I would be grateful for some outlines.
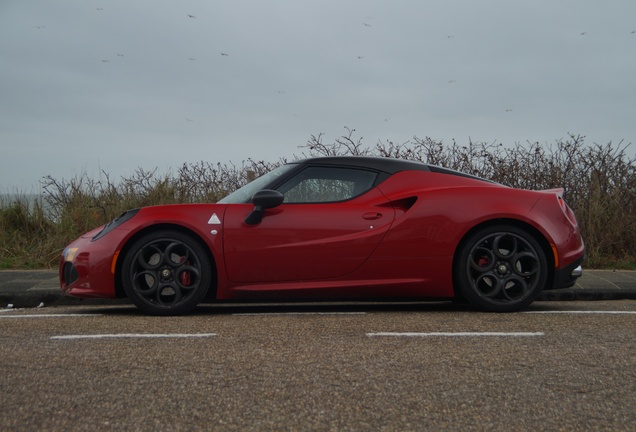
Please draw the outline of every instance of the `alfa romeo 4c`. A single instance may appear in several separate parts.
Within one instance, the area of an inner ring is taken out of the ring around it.
[[[213,204],[165,205],[128,210],[110,223],[85,234],[64,249],[59,270],[62,290],[70,295],[87,298],[128,298],[144,313],[156,315],[185,314],[201,302],[387,300],[459,299],[485,311],[507,312],[521,310],[534,301],[541,291],[572,286],[581,272],[584,246],[575,216],[563,199],[563,189],[535,191],[515,189],[429,164],[385,158],[351,157],[329,157],[306,159],[282,165]]]

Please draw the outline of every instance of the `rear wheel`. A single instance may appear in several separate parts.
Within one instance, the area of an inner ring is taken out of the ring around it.
[[[205,296],[211,285],[212,267],[203,247],[190,236],[176,231],[164,230],[151,233],[137,240],[130,248],[123,262],[122,273],[123,284],[126,294],[137,307],[145,313],[152,315],[178,315],[191,311]]]
[[[472,234],[464,243],[455,265],[455,280],[459,294],[479,309],[487,311],[504,312],[518,311],[526,307],[534,301],[547,283],[548,267],[545,253],[537,241],[526,231],[513,226],[501,225],[484,228]]]

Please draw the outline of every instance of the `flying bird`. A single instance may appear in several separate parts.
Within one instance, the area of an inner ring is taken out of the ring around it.
[[[371,27],[371,25],[367,23],[363,22],[362,24],[366,27]]]
[[[196,16],[189,14],[188,13],[188,17],[191,18],[196,18]]]
[[[583,36],[587,34],[587,32],[584,32],[580,33],[581,36]]]
[[[220,52],[221,56],[226,56],[226,57],[230,55],[227,53],[221,52],[221,54]]]

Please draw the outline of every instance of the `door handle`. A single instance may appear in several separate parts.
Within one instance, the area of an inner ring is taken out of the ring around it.
[[[382,213],[376,212],[367,212],[362,215],[362,218],[366,220],[375,220],[379,219],[383,216]]]

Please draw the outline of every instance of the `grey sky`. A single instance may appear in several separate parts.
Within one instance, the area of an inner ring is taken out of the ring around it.
[[[45,174],[67,179],[84,171],[95,177],[101,168],[115,177],[132,173],[137,168],[175,169],[185,162],[240,162],[249,157],[274,161],[297,153],[312,134],[324,133],[326,143],[346,133],[344,126],[353,127],[369,147],[386,140],[403,143],[416,135],[450,142],[495,141],[508,145],[529,140],[550,143],[571,133],[586,135],[588,143],[624,142],[636,144],[636,0],[574,0],[570,1],[454,0],[215,1],[109,0],[1,0],[0,11],[0,191],[30,191]]]

